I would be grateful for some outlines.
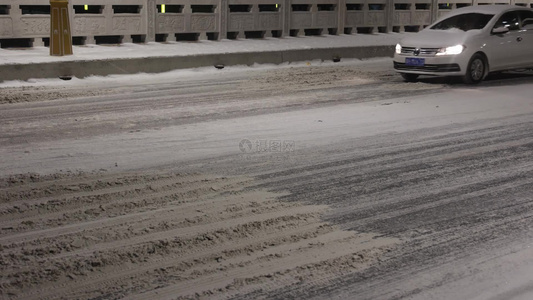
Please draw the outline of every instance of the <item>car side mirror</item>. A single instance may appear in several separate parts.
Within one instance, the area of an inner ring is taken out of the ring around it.
[[[502,34],[506,33],[510,31],[508,27],[497,27],[499,28],[495,28],[492,30],[492,34]]]

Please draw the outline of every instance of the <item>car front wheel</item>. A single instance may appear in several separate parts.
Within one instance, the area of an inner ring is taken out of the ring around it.
[[[468,84],[476,84],[482,81],[484,77],[485,73],[486,66],[485,61],[482,55],[478,54],[475,54],[470,60],[467,67],[467,71],[464,77],[463,76],[463,81]]]
[[[407,82],[414,82],[418,80],[419,75],[415,74],[405,73],[401,73],[402,78]]]

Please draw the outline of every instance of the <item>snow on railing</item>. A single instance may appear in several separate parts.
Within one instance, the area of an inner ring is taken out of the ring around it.
[[[113,43],[156,41],[162,42],[169,41],[208,39],[212,40],[242,38],[256,38],[327,34],[418,31],[453,9],[473,5],[496,4],[512,4],[533,7],[533,0],[277,0],[115,0],[111,1],[97,0],[69,0],[69,6],[74,44]],[[50,27],[50,11],[49,0],[0,0],[0,44],[4,46],[26,40],[26,46],[39,46],[48,44]]]

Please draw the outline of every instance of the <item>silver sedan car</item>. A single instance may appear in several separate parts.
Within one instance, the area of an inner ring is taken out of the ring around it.
[[[495,72],[523,68],[533,68],[533,10],[525,7],[510,5],[483,5],[456,9],[423,30],[402,40],[396,47],[393,61],[395,70],[400,73],[406,81],[415,81],[421,75],[461,76],[466,83],[477,83],[483,80],[489,72]]]

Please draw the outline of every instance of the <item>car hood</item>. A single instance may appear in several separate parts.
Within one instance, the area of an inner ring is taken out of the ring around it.
[[[482,32],[479,30],[471,30],[466,32],[461,30],[456,29],[448,30],[438,30],[426,29],[406,38],[402,39],[400,44],[407,47],[432,48],[438,48],[452,46],[461,44],[463,45],[472,37],[480,34]]]

